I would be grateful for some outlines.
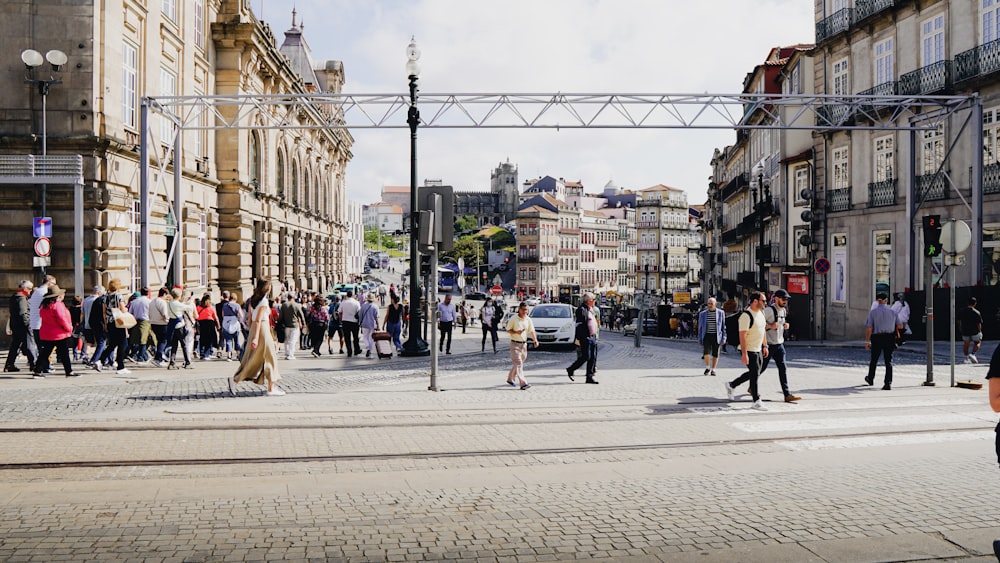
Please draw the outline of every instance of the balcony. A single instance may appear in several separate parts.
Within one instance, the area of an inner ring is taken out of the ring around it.
[[[855,6],[854,23],[856,24],[870,17],[895,6],[903,1],[901,0],[856,0]]]
[[[995,162],[984,166],[982,176],[983,194],[993,194],[1000,193],[1000,162]],[[971,177],[971,166],[970,168],[970,179]]]
[[[852,207],[851,200],[851,188],[844,188],[842,189],[835,189],[827,191],[827,210],[831,212],[849,211]]]
[[[780,245],[777,243],[769,243],[762,245],[758,245],[755,249],[755,259],[758,264],[762,259],[765,264],[778,264],[782,263],[780,249]]]
[[[898,83],[894,81],[890,81],[875,86],[859,93],[858,96],[893,96],[898,94]],[[865,102],[861,104],[858,111],[860,115],[873,113],[877,113],[885,109],[896,107],[896,103],[889,103],[883,104],[873,101],[869,102]]]
[[[923,67],[900,76],[898,87],[899,95],[915,95],[932,94],[950,90],[952,85],[952,60],[943,60]]]
[[[559,250],[559,255],[564,256],[579,256],[579,248],[563,248]]]
[[[897,179],[888,179],[883,181],[870,183],[868,185],[868,208],[891,206],[896,204],[897,192]]]
[[[845,8],[838,11],[826,18],[816,24],[816,43],[818,44],[835,35],[847,31],[854,21],[854,9],[850,8]]]
[[[916,189],[917,201],[933,201],[947,199],[947,193],[946,172],[939,174],[927,174],[916,177]]]
[[[735,244],[739,241],[739,237],[736,229],[731,229],[722,233],[722,245],[731,245]]]
[[[749,186],[748,174],[744,172],[730,180],[722,189],[719,197],[720,201],[725,201],[734,195],[742,189]]]
[[[539,258],[537,254],[526,254],[518,256],[518,263],[522,264],[533,263],[539,263]]]
[[[850,106],[843,104],[820,105],[816,110],[817,122],[815,123],[819,126],[833,126],[846,124],[853,119],[853,113]]]
[[[737,272],[737,278],[736,283],[745,287],[757,287],[758,278],[757,273],[752,271],[743,271],[741,272]]]
[[[649,200],[640,200],[636,202],[636,207],[658,207],[662,204],[660,199],[651,199]]]
[[[688,265],[684,264],[668,264],[664,269],[665,272],[670,273],[681,273],[685,274],[688,273],[689,269]]]
[[[659,250],[659,244],[655,242],[649,243],[651,242],[641,242],[636,245],[637,250]]]
[[[1000,39],[976,47],[970,50],[957,54],[954,63],[955,83],[991,74],[1000,70]]]
[[[638,273],[656,273],[660,270],[658,265],[636,265],[635,270]]]

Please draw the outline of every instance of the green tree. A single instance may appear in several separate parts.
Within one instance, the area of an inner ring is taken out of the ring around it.
[[[447,258],[457,262],[458,258],[463,258],[467,267],[476,265],[480,261],[486,260],[482,242],[472,237],[464,237],[455,241],[453,250],[442,254],[442,259]]]
[[[465,215],[454,220],[454,228],[456,232],[472,232],[478,230],[478,221],[476,217],[471,215]]]

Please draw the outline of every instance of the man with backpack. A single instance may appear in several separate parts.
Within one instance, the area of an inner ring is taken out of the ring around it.
[[[758,389],[758,381],[763,359],[768,356],[768,346],[765,341],[765,330],[766,322],[763,312],[766,302],[766,296],[761,292],[755,292],[751,294],[748,308],[738,313],[739,339],[742,363],[749,369],[731,382],[724,382],[725,390],[729,401],[733,401],[735,388],[745,382],[749,382],[750,391],[753,401],[752,409],[763,411],[767,410],[760,400]]]
[[[780,385],[783,393],[785,402],[795,402],[802,399],[790,393],[787,382],[784,343],[784,331],[788,329],[790,325],[786,322],[787,314],[787,306],[790,296],[785,289],[777,289],[774,294],[774,303],[766,307],[763,312],[766,323],[766,342],[768,346],[768,355],[764,358],[761,369],[761,374],[766,369],[772,358],[777,367]]]

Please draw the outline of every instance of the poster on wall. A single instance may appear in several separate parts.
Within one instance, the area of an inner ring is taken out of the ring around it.
[[[799,294],[804,295],[809,293],[809,278],[805,275],[789,275],[787,278],[787,291],[792,294]]]
[[[847,254],[846,249],[838,249],[833,251],[833,266],[832,270],[833,278],[833,296],[832,300],[835,302],[846,302],[847,292]]]

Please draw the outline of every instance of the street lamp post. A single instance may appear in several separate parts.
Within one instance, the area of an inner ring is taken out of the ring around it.
[[[42,99],[42,147],[43,167],[47,151],[47,96],[51,85],[62,83],[61,79],[52,76],[48,79],[37,79],[32,77],[34,69],[42,65],[46,59],[49,63],[53,72],[59,72],[62,66],[66,64],[68,57],[64,52],[57,50],[51,50],[46,53],[44,59],[40,52],[30,49],[26,49],[21,54],[21,59],[26,68],[26,76],[23,83],[37,85],[39,93]],[[42,217],[47,217],[47,185],[42,183],[41,210]],[[41,266],[41,273],[45,275],[45,267]]]
[[[409,336],[400,355],[405,356],[428,356],[430,351],[426,341],[421,336],[421,303],[422,297],[419,284],[420,272],[420,263],[418,253],[418,220],[417,173],[417,130],[420,118],[417,102],[417,84],[420,71],[418,61],[421,51],[412,37],[407,50],[408,61],[406,67],[409,82],[410,104],[408,111],[407,120],[410,130],[411,165],[410,172],[410,289],[411,303],[409,309]],[[433,263],[432,268],[437,266]]]

